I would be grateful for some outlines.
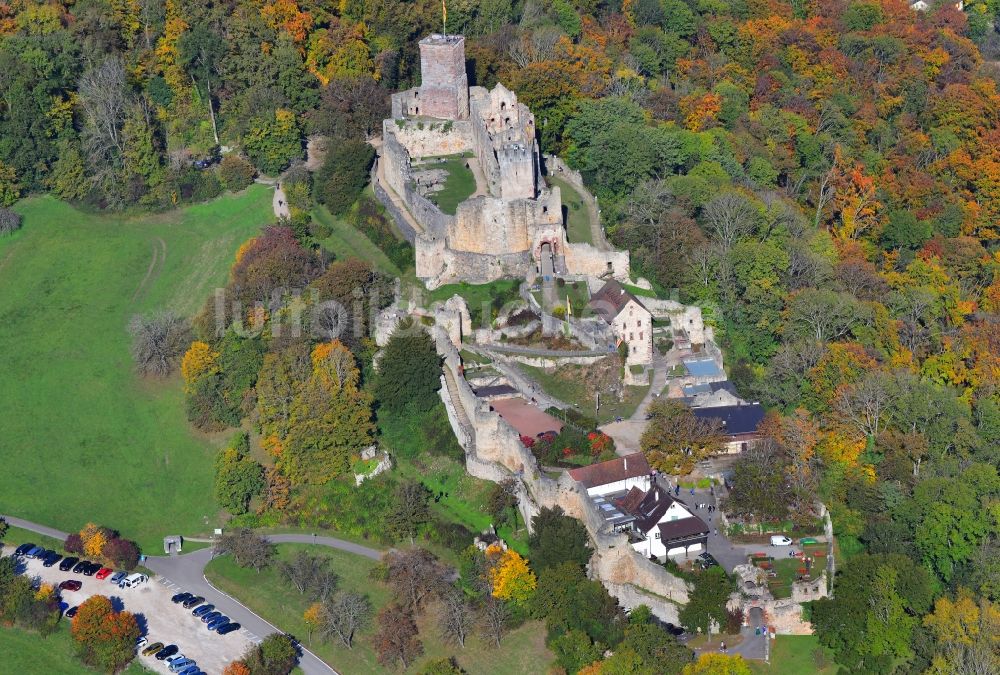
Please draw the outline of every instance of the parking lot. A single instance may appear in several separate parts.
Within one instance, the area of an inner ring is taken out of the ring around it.
[[[223,636],[207,630],[202,622],[191,614],[191,610],[171,602],[171,597],[180,590],[167,582],[158,581],[156,577],[134,589],[121,589],[107,581],[59,570],[57,565],[45,569],[40,560],[24,560],[25,574],[56,586],[68,579],[75,579],[83,583],[79,591],[61,591],[62,600],[70,607],[79,605],[92,595],[100,594],[110,597],[117,608],[132,612],[136,617],[143,635],[152,643],[176,644],[185,656],[196,661],[200,669],[209,675],[220,675],[225,666],[241,657],[252,643],[260,640],[243,629]],[[167,664],[140,654],[137,658],[153,672],[169,673]],[[3,547],[4,556],[13,553],[13,547]]]

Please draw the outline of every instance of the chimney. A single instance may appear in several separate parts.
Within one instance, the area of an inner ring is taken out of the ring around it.
[[[624,457],[623,460],[624,466],[624,470],[627,474],[627,457]]]
[[[654,502],[658,502],[659,490],[658,488],[654,486],[653,491],[654,489]]]

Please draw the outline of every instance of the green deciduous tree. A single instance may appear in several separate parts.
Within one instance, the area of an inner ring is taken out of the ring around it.
[[[250,159],[261,172],[273,176],[278,174],[287,167],[292,160],[302,156],[302,142],[301,135],[294,112],[284,109],[278,109],[273,115],[255,118],[251,121],[249,129],[243,139],[243,147]]]
[[[379,360],[379,374],[376,380],[375,395],[380,407],[390,413],[400,413],[408,409],[417,412],[426,412],[438,401],[436,393],[440,387],[441,363],[432,338],[425,330],[408,322],[397,329],[390,338]]]
[[[346,213],[357,199],[368,179],[368,173],[374,158],[374,148],[362,140],[352,139],[339,142],[329,149],[323,165],[315,176],[315,192],[318,200],[329,208],[332,213],[339,214]]]
[[[265,487],[263,466],[248,457],[249,443],[247,433],[239,435],[228,447],[220,451],[216,458],[215,467],[215,493],[220,505],[234,515],[246,514],[251,499],[260,494]]]
[[[672,400],[656,399],[649,408],[650,421],[640,440],[642,450],[651,466],[670,474],[689,474],[700,459],[719,450],[722,445],[721,425],[718,421],[698,419],[685,404]]]
[[[711,567],[695,579],[693,591],[689,595],[688,603],[682,608],[679,617],[681,624],[690,631],[700,628],[702,632],[707,632],[713,619],[719,626],[724,626],[726,621],[726,602],[736,586],[721,567]]]
[[[531,552],[531,563],[536,572],[568,562],[575,563],[582,567],[586,565],[592,554],[586,529],[578,519],[567,516],[559,506],[552,508],[544,507],[532,520],[532,533],[529,538],[529,545]]]

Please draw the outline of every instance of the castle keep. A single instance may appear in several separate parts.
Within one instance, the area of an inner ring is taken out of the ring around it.
[[[422,85],[391,96],[391,118],[383,121],[383,140],[375,190],[416,249],[416,273],[430,288],[455,281],[486,282],[505,276],[522,277],[547,270],[562,274],[628,277],[628,252],[604,251],[588,244],[568,243],[559,188],[546,186],[532,112],[500,83],[491,90],[467,85],[463,36],[434,34],[420,41]],[[469,153],[468,164],[476,178],[477,192],[458,205],[454,216],[444,213],[420,191],[421,172],[414,167],[415,159]]]

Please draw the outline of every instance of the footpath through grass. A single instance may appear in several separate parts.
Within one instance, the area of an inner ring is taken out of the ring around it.
[[[589,209],[578,191],[564,179],[554,176],[547,176],[546,180],[549,184],[560,188],[562,204],[567,210],[566,220],[567,230],[567,238],[570,243],[580,243],[593,244],[593,232],[591,225]]]
[[[114,528],[152,553],[160,547],[163,535],[204,533],[217,522],[211,481],[216,440],[194,432],[186,420],[180,376],[166,380],[142,379],[135,376],[129,350],[128,322],[134,314],[167,309],[191,316],[225,279],[237,248],[263,226],[274,220],[268,188],[255,185],[244,192],[172,212],[135,217],[84,213],[51,197],[32,198],[16,205],[24,220],[23,230],[0,241],[0,417],[4,421],[0,453],[0,511],[73,532],[90,520]]]
[[[376,629],[374,619],[357,635],[352,649],[348,649],[339,642],[321,640],[315,637],[309,642],[309,629],[301,617],[312,601],[306,596],[301,595],[277,573],[274,565],[258,574],[252,570],[238,567],[229,555],[213,559],[206,569],[206,576],[215,586],[232,595],[281,629],[295,635],[317,655],[340,672],[347,673],[399,672],[398,668],[386,669],[379,664],[370,643]],[[543,672],[554,658],[544,645],[545,631],[539,622],[529,622],[509,634],[498,649],[492,648],[477,637],[469,638],[464,649],[444,643],[433,617],[434,608],[429,608],[418,622],[425,655],[404,672],[416,674],[427,661],[454,655],[460,666],[471,675],[502,673]],[[287,559],[300,549],[328,558],[330,566],[340,577],[339,589],[357,591],[368,595],[376,612],[391,599],[389,588],[369,579],[369,573],[376,563],[366,558],[326,547],[297,544],[282,544],[277,546],[279,559]]]

